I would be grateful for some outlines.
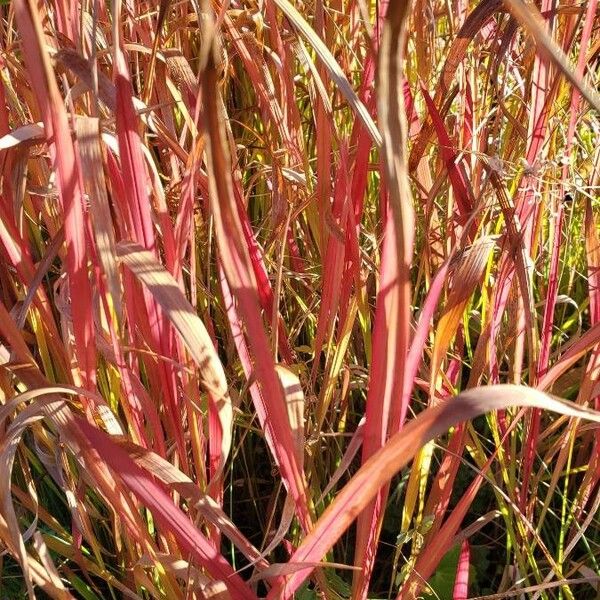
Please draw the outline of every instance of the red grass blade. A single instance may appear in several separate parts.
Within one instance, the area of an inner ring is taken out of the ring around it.
[[[78,418],[78,424],[95,448],[132,493],[136,495],[152,513],[155,519],[178,540],[181,548],[185,551],[216,580],[223,581],[233,596],[242,599],[255,600],[256,596],[233,570],[227,561],[216,551],[214,547],[199,531],[185,514],[176,506],[165,492],[155,483],[153,479],[132,461],[128,454],[112,441],[108,435]]]
[[[209,139],[207,148],[209,171],[210,202],[217,233],[217,241],[224,271],[233,294],[239,304],[239,310],[246,328],[250,348],[253,354],[253,369],[265,400],[265,427],[273,441],[275,449],[275,458],[280,468],[284,482],[295,500],[298,514],[304,528],[310,529],[311,518],[309,514],[306,485],[303,474],[295,457],[293,435],[286,410],[285,397],[275,370],[275,364],[265,332],[259,309],[257,285],[234,199],[230,165],[227,156],[220,114],[222,110],[219,100],[216,67],[211,53],[208,65],[203,76],[203,96],[206,123]]]
[[[464,225],[469,217],[474,205],[474,201],[471,190],[472,188],[467,179],[463,164],[457,162],[457,154],[454,149],[455,145],[450,138],[435,104],[425,88],[421,85],[421,91],[425,100],[428,111],[433,122],[440,146],[440,151],[447,170],[451,184],[456,196],[461,224]]]
[[[470,558],[470,549],[468,541],[466,540],[462,542],[457,569],[456,578],[453,590],[453,600],[466,600],[468,596],[468,589]]]
[[[53,163],[57,173],[57,187],[64,214],[66,245],[67,243],[66,264],[71,290],[76,291],[78,300],[71,305],[72,319],[77,360],[85,386],[94,388],[96,375],[96,361],[91,287],[87,267],[86,229],[83,207],[83,193],[80,166],[73,144],[66,111],[46,52],[43,32],[36,3],[28,0],[18,0],[14,5],[16,19],[22,35],[22,43],[33,87],[43,116],[46,138],[49,142]]]
[[[223,367],[207,330],[193,308],[181,292],[177,283],[169,272],[157,262],[152,253],[136,244],[121,242],[118,246],[118,256],[131,271],[145,286],[154,300],[158,303],[181,337],[199,369],[198,378],[209,394],[210,401],[214,404],[220,423],[220,434],[219,463],[213,474],[220,478],[228,456],[231,444],[231,431],[233,416],[233,410]]]
[[[384,444],[387,437],[402,429],[408,406],[393,399],[409,400],[403,396],[405,369],[410,337],[411,296],[410,266],[414,249],[414,217],[407,162],[408,130],[402,74],[409,5],[389,4],[383,29],[379,59],[380,82],[378,100],[378,111],[381,123],[386,184],[389,191],[389,209],[384,200],[381,206],[385,225],[380,287],[378,295],[375,329],[373,337],[374,353],[371,367],[363,448],[363,465]],[[355,565],[364,569],[355,573],[353,580],[353,596],[366,599],[388,491],[386,487],[377,492],[358,522],[355,549]]]

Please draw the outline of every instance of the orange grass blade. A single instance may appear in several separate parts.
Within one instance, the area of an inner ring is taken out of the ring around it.
[[[587,331],[577,339],[572,342],[557,361],[548,370],[540,379],[537,386],[540,390],[545,390],[550,388],[562,374],[566,372],[572,365],[596,345],[600,340],[600,322],[595,324]]]
[[[461,321],[465,307],[476,286],[480,284],[490,254],[494,249],[496,241],[493,237],[485,236],[479,238],[467,249],[457,256],[452,275],[452,287],[446,302],[436,330],[431,369],[432,374],[431,383],[432,389],[436,388],[438,373],[443,359],[456,333]]]
[[[395,473],[408,463],[423,445],[445,432],[448,428],[491,411],[516,406],[545,409],[568,416],[585,419],[600,423],[600,413],[548,395],[532,388],[505,384],[471,389],[439,405],[427,408],[395,435],[365,463],[340,492],[332,503],[318,520],[313,529],[303,540],[290,560],[291,563],[313,562],[324,556],[352,523],[356,517],[375,497],[382,486],[388,483]],[[287,579],[280,579],[270,592],[268,598],[291,598],[296,589],[313,570],[310,566]]]

